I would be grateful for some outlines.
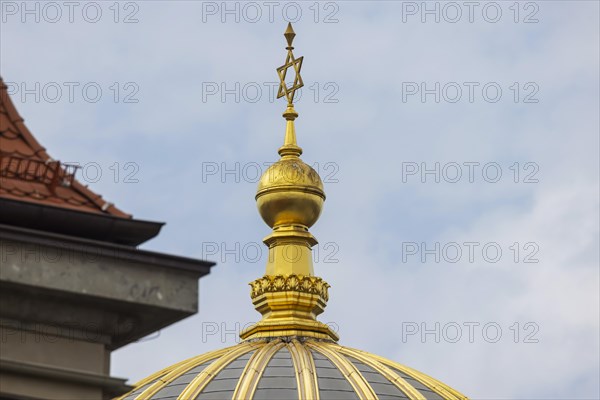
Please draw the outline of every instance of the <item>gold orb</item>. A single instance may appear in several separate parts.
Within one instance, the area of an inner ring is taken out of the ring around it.
[[[317,172],[298,157],[291,157],[281,159],[269,167],[262,176],[258,185],[256,199],[259,212],[266,224],[271,228],[286,225],[301,225],[307,228],[311,227],[319,218],[325,198],[322,181]]]

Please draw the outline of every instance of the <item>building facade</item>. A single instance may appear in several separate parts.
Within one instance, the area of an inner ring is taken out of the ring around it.
[[[76,166],[62,164],[50,157],[27,128],[8,95],[6,86],[0,78],[0,399],[48,399],[99,400],[112,398],[131,390],[124,378],[110,377],[110,356],[113,351],[198,312],[198,280],[209,273],[214,263],[137,249],[139,245],[158,235],[163,223],[136,219],[106,201],[76,180]]]

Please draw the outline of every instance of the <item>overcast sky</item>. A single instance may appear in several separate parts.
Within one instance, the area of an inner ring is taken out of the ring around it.
[[[305,56],[302,72],[305,86],[296,107],[300,115],[296,126],[304,160],[319,170],[328,196],[321,219],[311,230],[320,242],[315,253],[315,271],[332,285],[328,307],[320,319],[338,330],[342,344],[376,353],[425,372],[477,399],[599,399],[599,38],[598,1],[472,2],[227,2],[166,1],[45,3],[2,1],[1,72],[27,125],[54,158],[83,165],[78,178],[135,218],[167,222],[158,237],[141,248],[218,262],[211,274],[200,281],[200,313],[113,354],[112,374],[136,380],[182,359],[237,342],[236,330],[259,319],[251,304],[247,283],[263,274],[266,254],[260,241],[270,232],[259,216],[254,203],[257,175],[275,160],[284,135],[284,100],[274,101],[276,69],[285,59],[283,32],[289,19],[296,24],[296,56]]]

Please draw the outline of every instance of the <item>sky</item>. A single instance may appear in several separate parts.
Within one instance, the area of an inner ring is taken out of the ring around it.
[[[258,176],[275,160],[284,135],[284,101],[274,99],[277,67],[284,63],[286,22],[294,22],[296,56],[304,56],[302,96],[296,103],[298,144],[304,149],[303,160],[318,171],[324,182],[327,198],[321,218],[311,230],[319,242],[314,251],[315,273],[331,284],[329,304],[321,318],[340,334],[342,344],[375,353],[427,373],[475,399],[600,399],[599,152],[599,2],[593,1],[403,2],[399,1],[277,2],[123,1],[69,2],[1,1],[0,72],[29,128],[55,159],[81,165],[77,178],[137,219],[167,222],[160,235],[140,248],[218,262],[210,274],[200,280],[199,313],[113,353],[111,373],[135,381],[179,360],[239,342],[238,331],[259,318],[251,303],[247,283],[263,275],[267,253],[261,241],[269,232],[253,204]]]

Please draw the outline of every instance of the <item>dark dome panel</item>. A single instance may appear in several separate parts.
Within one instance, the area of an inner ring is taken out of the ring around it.
[[[318,380],[320,399],[323,400],[359,400],[359,398],[348,381],[329,359],[314,350],[310,350],[314,361]]]
[[[351,357],[347,356],[347,357],[360,372],[377,394],[380,400],[391,400],[408,399],[410,398],[389,380],[369,366]]]
[[[214,377],[202,391],[200,396],[202,400],[214,400],[231,399],[243,371],[254,352],[249,352],[239,357],[230,363]]]
[[[174,380],[167,386],[157,392],[152,398],[154,400],[170,400],[171,398],[175,398],[186,388],[189,383],[209,365],[213,361],[211,360],[192,369],[180,376]]]
[[[296,373],[290,352],[287,348],[282,348],[271,359],[264,370],[253,398],[269,400],[299,400],[296,377]]]

